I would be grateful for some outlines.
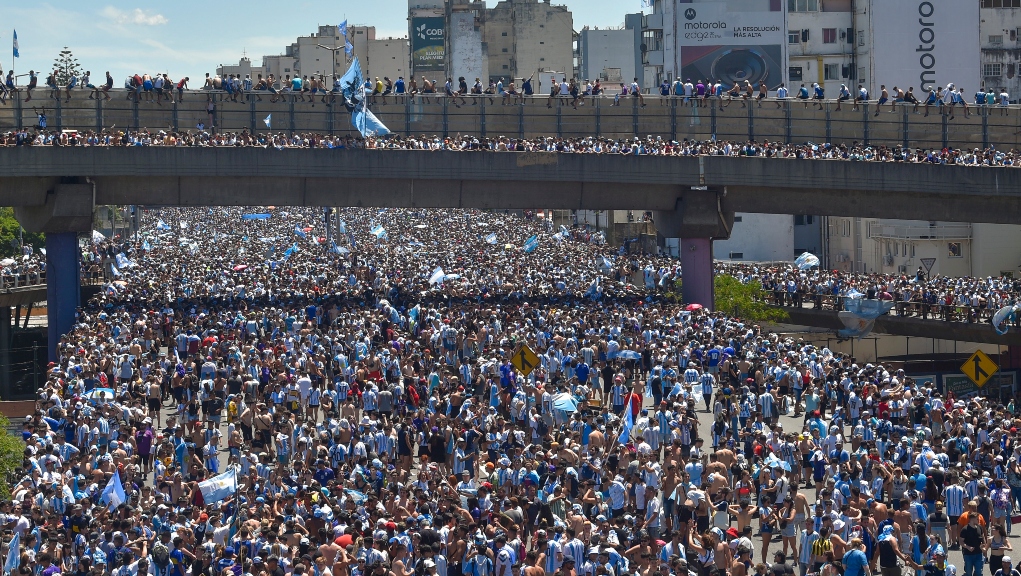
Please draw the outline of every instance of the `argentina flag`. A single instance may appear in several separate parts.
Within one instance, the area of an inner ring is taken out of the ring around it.
[[[206,504],[210,504],[218,502],[230,497],[237,492],[237,484],[236,469],[231,466],[227,471],[222,474],[218,475],[199,483],[199,488]]]

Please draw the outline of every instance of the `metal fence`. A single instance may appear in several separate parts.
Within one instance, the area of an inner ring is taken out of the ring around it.
[[[989,323],[997,309],[983,306],[975,306],[959,304],[948,304],[911,301],[894,300],[894,308],[890,311],[890,316],[909,317],[925,320],[933,320],[949,322],[978,323]],[[793,293],[765,290],[766,302],[776,306],[792,308],[811,308],[819,310],[841,311],[846,309],[844,304],[848,297],[834,295],[805,293],[801,292]],[[1015,321],[1006,323],[1011,327],[1018,327],[1021,323]]]
[[[621,99],[617,106],[612,97],[586,98],[585,105],[573,106],[570,98],[530,97],[504,105],[500,97],[450,98],[434,95],[398,99],[391,95],[370,108],[392,132],[407,135],[451,136],[458,135],[529,137],[541,136],[626,138],[652,136],[672,140],[699,139],[850,143],[855,141],[870,145],[900,145],[929,148],[1021,147],[1021,107],[971,107],[968,118],[959,106],[953,117],[933,107],[928,116],[913,112],[911,105],[883,106],[877,115],[876,103],[863,104],[857,111],[845,101],[838,111],[836,101],[812,102],[766,100],[762,103],[710,99],[704,107],[692,106],[680,98],[646,95],[644,108],[636,98]],[[113,90],[111,101],[90,100],[81,92],[74,93],[71,101],[35,99],[27,105],[16,97],[9,106],[0,108],[0,131],[35,126],[40,112],[46,113],[49,128],[64,130],[144,129],[174,131],[217,128],[231,131],[357,134],[346,107],[317,99],[312,103],[290,96],[271,104],[268,93],[251,93],[234,102],[219,93],[189,90],[180,101],[158,104],[125,98],[126,92]],[[209,115],[206,104],[212,102],[216,110]]]
[[[45,285],[46,281],[45,271],[42,270],[32,271],[33,272],[14,274],[0,273],[0,289],[13,289]]]

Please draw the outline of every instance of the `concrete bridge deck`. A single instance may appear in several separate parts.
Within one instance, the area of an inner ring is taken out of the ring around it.
[[[546,153],[230,148],[97,147],[89,148],[0,147],[0,206],[41,207],[52,203],[57,192],[66,182],[89,186],[87,201],[97,204],[138,204],[188,206],[257,205],[421,207],[512,209],[543,207],[554,209],[634,209],[672,211],[681,207],[694,193],[717,192],[722,212],[780,213],[1016,224],[1021,213],[1021,169],[825,160],[725,157],[677,157]]]

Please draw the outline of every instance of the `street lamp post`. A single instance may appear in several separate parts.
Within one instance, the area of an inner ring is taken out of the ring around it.
[[[343,46],[339,47],[331,47],[321,44],[317,44],[318,47],[325,49],[331,52],[332,68],[333,75],[332,82],[335,83],[337,79],[336,58],[336,53],[338,50],[342,50],[345,48]]]

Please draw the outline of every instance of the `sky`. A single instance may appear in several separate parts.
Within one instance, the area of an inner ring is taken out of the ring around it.
[[[26,74],[30,70],[48,72],[61,49],[67,45],[84,69],[92,71],[94,81],[110,71],[117,85],[129,74],[165,72],[173,79],[182,77],[201,78],[207,72],[214,73],[217,65],[236,64],[245,53],[259,66],[263,55],[279,54],[298,37],[315,32],[319,25],[337,24],[346,19],[350,25],[376,26],[377,38],[407,36],[407,0],[304,0],[220,2],[181,0],[166,2],[110,0],[87,2],[80,0],[53,0],[16,3],[12,0],[0,9],[0,64],[5,72],[13,66],[17,75]],[[555,0],[554,4],[566,5],[573,13],[574,26],[577,31],[584,26],[615,27],[623,25],[624,14],[641,11],[642,0]],[[16,61],[13,57],[13,30],[17,31],[20,56]],[[485,0],[491,8],[498,0]]]

